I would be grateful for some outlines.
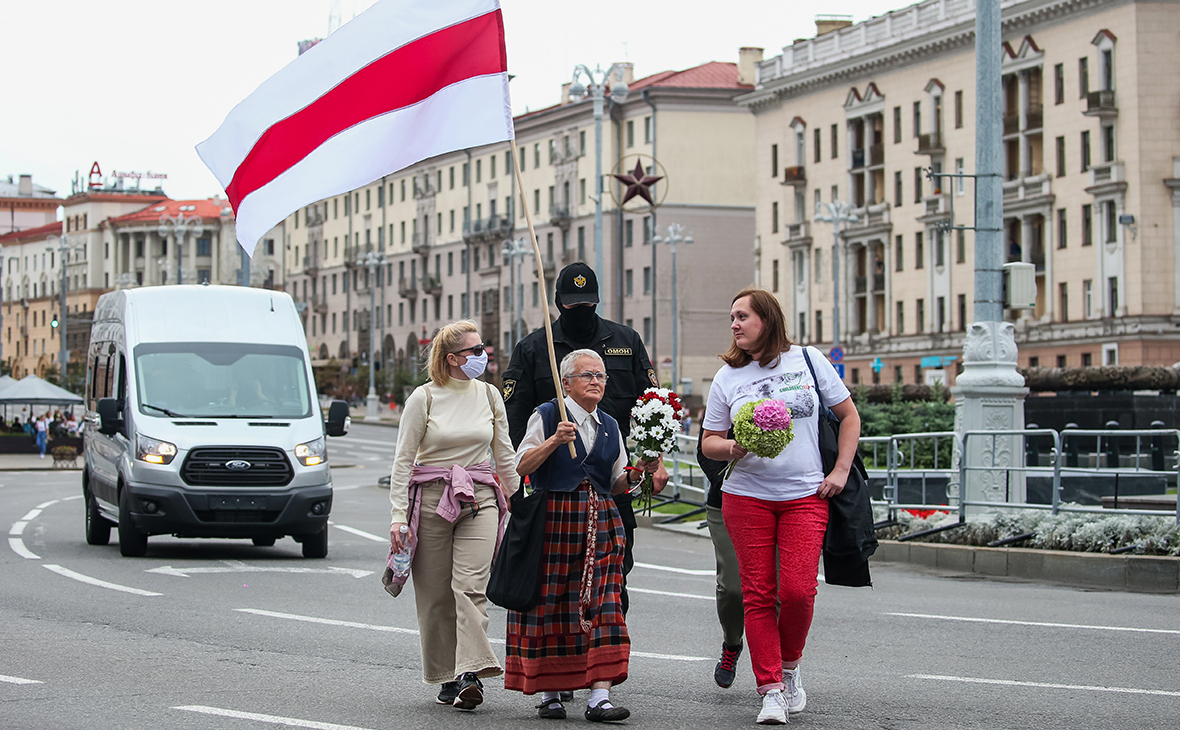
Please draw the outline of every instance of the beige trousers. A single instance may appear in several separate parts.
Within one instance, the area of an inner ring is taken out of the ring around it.
[[[412,574],[420,635],[424,683],[439,684],[456,679],[459,674],[472,671],[482,678],[501,675],[503,670],[487,638],[488,617],[486,592],[498,529],[498,515],[494,488],[476,484],[475,495],[479,509],[474,515],[469,504],[465,505],[460,517],[452,524],[438,515],[436,510],[443,491],[442,480],[421,485],[422,501]]]

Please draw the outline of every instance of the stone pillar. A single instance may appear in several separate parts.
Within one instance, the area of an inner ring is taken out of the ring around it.
[[[1018,111],[1019,115],[1018,124],[1019,135],[1018,140],[1018,172],[1017,179],[1022,181],[1031,175],[1031,152],[1029,142],[1025,132],[1030,102],[1029,95],[1029,80],[1027,71],[1022,71],[1017,74],[1018,84]]]
[[[1173,157],[1173,177],[1164,179],[1165,185],[1170,189],[1173,208],[1173,241],[1174,259],[1173,263],[1174,279],[1174,316],[1180,315],[1180,157]]]

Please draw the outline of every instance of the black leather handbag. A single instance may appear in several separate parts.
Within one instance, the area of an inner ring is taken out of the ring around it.
[[[500,548],[491,570],[486,596],[491,602],[506,609],[521,612],[531,610],[539,603],[545,530],[549,495],[543,490],[536,490],[526,496],[523,483],[511,497],[511,513]]]
[[[823,557],[825,582],[832,585],[859,587],[872,586],[868,562],[878,545],[874,527],[874,520],[867,482],[867,472],[858,451],[855,456],[844,489],[829,499],[829,519],[823,543]],[[815,384],[818,401],[818,440],[825,476],[835,468],[839,452],[838,441],[840,422],[825,404],[807,348],[803,347],[803,354]]]

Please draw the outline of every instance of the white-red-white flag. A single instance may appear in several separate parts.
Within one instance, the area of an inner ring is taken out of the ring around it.
[[[365,185],[432,156],[511,139],[514,135],[509,93],[503,22],[498,0],[382,0],[280,70],[232,110],[215,133],[195,149],[224,188],[236,215],[237,240],[251,256],[256,243],[269,229],[303,206]]]

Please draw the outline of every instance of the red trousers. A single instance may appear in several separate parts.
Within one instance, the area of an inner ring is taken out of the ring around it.
[[[820,556],[828,518],[828,501],[815,496],[789,501],[771,501],[725,493],[723,501],[723,516],[737,555],[743,595],[746,637],[759,694],[783,687],[782,663],[798,661],[801,657],[812,620]],[[776,556],[779,568],[776,575]]]

